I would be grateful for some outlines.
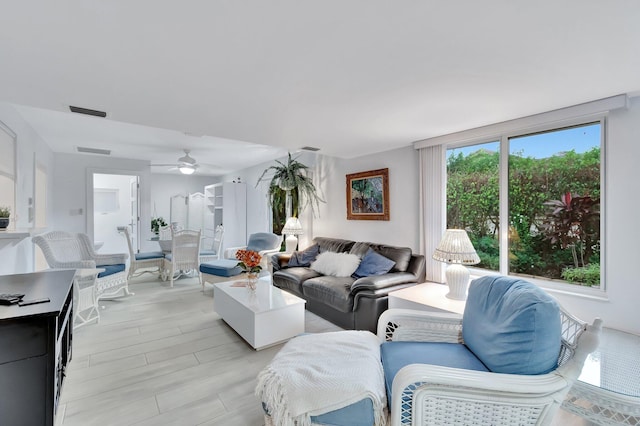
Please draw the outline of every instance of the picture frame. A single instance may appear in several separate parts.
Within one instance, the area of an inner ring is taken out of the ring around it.
[[[350,174],[346,174],[346,188],[347,220],[379,220],[390,221],[389,204],[389,175],[388,168],[380,169]]]

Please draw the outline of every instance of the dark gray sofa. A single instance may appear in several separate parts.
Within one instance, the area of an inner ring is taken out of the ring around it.
[[[386,274],[359,278],[349,277],[338,277],[322,275],[309,267],[287,267],[289,255],[280,253],[272,256],[273,274],[273,285],[307,300],[306,309],[346,329],[369,330],[375,333],[380,314],[388,308],[388,293],[425,281],[425,259],[423,255],[413,254],[410,248],[390,246],[381,244],[322,237],[316,237],[311,244],[318,244],[320,253],[327,251],[352,253],[363,256],[369,248],[396,262],[392,269]]]

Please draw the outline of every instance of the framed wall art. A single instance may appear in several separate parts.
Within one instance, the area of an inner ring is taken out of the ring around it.
[[[389,220],[389,185],[388,168],[345,175],[346,177],[347,220]]]

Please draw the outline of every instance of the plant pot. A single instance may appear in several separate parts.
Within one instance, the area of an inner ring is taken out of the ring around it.
[[[10,222],[10,218],[0,218],[0,230],[4,230],[8,227]]]

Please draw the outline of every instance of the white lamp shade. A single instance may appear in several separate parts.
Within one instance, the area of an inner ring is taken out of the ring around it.
[[[287,235],[299,235],[303,233],[303,230],[300,222],[298,218],[294,217],[287,218],[287,220],[282,230],[282,234]]]
[[[441,241],[432,256],[435,260],[451,264],[473,265],[479,263],[480,259],[475,250],[465,230],[456,229],[447,229]]]

